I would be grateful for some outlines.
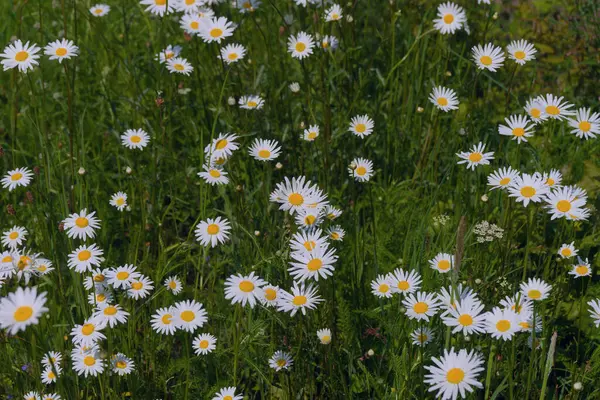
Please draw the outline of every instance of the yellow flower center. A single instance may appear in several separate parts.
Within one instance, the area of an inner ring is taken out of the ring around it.
[[[280,360],[276,360],[278,361],[276,362],[279,367],[283,367],[287,364],[286,360],[282,359],[278,359]]]
[[[451,368],[447,373],[446,378],[448,382],[455,385],[461,383],[464,379],[465,375],[464,371],[460,368]]]
[[[398,282],[397,286],[399,290],[404,291],[408,290],[410,287],[409,282],[407,281],[401,281],[399,282]]]
[[[245,280],[239,283],[239,289],[244,292],[247,293],[253,292],[255,285],[250,281]]]
[[[523,321],[519,323],[519,325],[522,329],[527,330],[531,328],[531,326],[528,321]]]
[[[142,289],[143,285],[143,283],[139,281],[135,282],[134,281],[131,285],[131,288],[135,290],[139,290]]]
[[[197,30],[199,27],[199,23],[197,21],[193,21],[190,24],[190,26],[193,30]]]
[[[162,6],[166,5],[166,1],[168,0],[155,0],[155,4],[158,6]]]
[[[530,115],[534,118],[540,118],[541,114],[541,110],[537,108],[532,108],[530,111]]]
[[[14,231],[15,232],[11,232],[8,236],[11,240],[13,240],[17,239],[19,235],[18,232]]]
[[[96,361],[94,357],[92,356],[86,356],[83,361],[86,366],[91,366],[95,365]]]
[[[579,122],[579,129],[584,132],[588,132],[591,128],[591,124],[587,121],[583,121]]]
[[[83,217],[78,217],[75,222],[75,225],[80,228],[86,228],[89,224],[89,222],[87,218]]]
[[[211,37],[216,38],[218,38],[223,35],[223,31],[221,29],[217,28],[212,28],[209,33]]]
[[[78,253],[78,259],[81,261],[86,261],[90,259],[92,255],[92,253],[88,250],[83,250]]]
[[[16,310],[13,315],[16,322],[23,322],[29,320],[33,314],[33,308],[30,306],[21,306],[16,309]]]
[[[448,102],[447,98],[443,97],[438,97],[437,100],[438,105],[443,106],[441,107],[449,105],[448,104]]]
[[[449,269],[451,264],[449,260],[442,260],[438,262],[438,268],[441,270],[445,271]]]
[[[308,139],[313,140],[317,137],[317,133],[314,131],[312,131],[308,133]]]
[[[247,106],[253,108],[257,106],[259,104],[255,101],[250,100],[250,101],[247,102]]]
[[[192,5],[196,4],[195,3],[195,0],[185,0],[185,4],[189,6]]]
[[[307,269],[310,271],[318,271],[323,265],[323,264],[322,260],[318,258],[315,258],[310,261],[309,261],[307,265]]]
[[[531,289],[533,290],[529,290],[528,295],[528,297],[535,300],[541,298],[542,294],[539,290],[535,289]]]
[[[18,172],[16,173],[15,173],[11,176],[11,180],[14,181],[19,181],[23,176],[23,174]]]
[[[506,177],[504,178],[502,178],[499,182],[500,185],[505,186],[509,184],[511,180],[510,178]]]
[[[228,59],[231,60],[236,60],[238,57],[237,53],[231,53],[228,55]]]
[[[94,13],[98,15],[102,13],[103,11],[102,9],[98,8],[97,7],[94,11]]]
[[[182,320],[186,322],[190,322],[194,320],[195,318],[195,314],[194,312],[189,310],[184,310],[186,311],[181,312],[180,317]]]
[[[9,255],[7,256],[5,256],[2,260],[3,264],[4,263],[12,262],[13,258]]]
[[[166,314],[162,316],[161,321],[163,324],[167,325],[171,324],[172,320],[172,315],[170,314]]]
[[[270,288],[269,288],[265,290],[265,297],[267,300],[272,301],[276,299],[277,295],[276,291],[274,289]]]
[[[22,62],[28,59],[29,57],[29,53],[25,51],[18,51],[15,56],[15,60],[19,62]]]
[[[223,400],[233,400],[233,397],[229,395],[225,396],[224,395]]]
[[[97,282],[103,282],[105,278],[103,274],[96,274],[93,278],[94,281]]]
[[[519,60],[521,60],[525,59],[526,55],[527,54],[523,51],[519,50],[514,53],[514,57]]]
[[[313,215],[309,215],[305,217],[304,221],[306,225],[313,225],[315,223],[316,219],[317,218]]]
[[[487,66],[491,65],[493,61],[491,57],[486,55],[485,55],[480,58],[480,62],[484,65]]]
[[[474,163],[480,162],[482,160],[483,156],[481,153],[477,152],[474,152],[470,154],[469,153],[468,160]]]
[[[325,344],[330,343],[331,339],[332,338],[328,335],[324,335],[321,339],[321,342]]]
[[[469,326],[473,324],[473,318],[468,314],[464,314],[459,317],[458,322],[463,326]]]
[[[96,295],[96,301],[99,302],[103,302],[106,298],[107,297],[103,294],[101,293]]]
[[[122,360],[115,362],[115,366],[120,369],[125,369],[127,367],[127,363],[124,361],[120,361]]]
[[[65,56],[67,53],[67,49],[62,47],[57,49],[56,48],[55,54],[60,57]]]
[[[422,333],[418,335],[417,340],[421,343],[423,343],[427,341],[428,340],[428,336],[425,334]]]
[[[589,270],[587,266],[583,265],[581,265],[576,267],[576,273],[579,275],[585,275],[587,274]]]
[[[219,178],[221,175],[220,171],[216,169],[211,169],[208,174],[214,178]]]
[[[506,320],[499,320],[496,324],[496,329],[501,332],[505,332],[509,330],[511,328],[511,324],[510,321]]]
[[[199,348],[203,349],[207,349],[209,345],[209,342],[206,340],[201,340],[198,346]]]
[[[366,130],[366,125],[364,123],[360,123],[355,126],[355,130],[359,133],[364,133]]]
[[[225,148],[228,144],[228,141],[225,139],[221,139],[217,141],[215,147],[217,150],[221,150]]]
[[[177,285],[175,281],[170,281],[169,284],[169,288],[174,289],[176,289]]]
[[[48,379],[52,380],[56,378],[56,376],[53,371],[49,371],[48,374]]]
[[[378,289],[380,293],[387,293],[390,289],[389,285],[385,284],[381,284]]]
[[[418,314],[422,314],[427,312],[429,308],[428,304],[424,302],[417,302],[413,307],[414,312]]]
[[[522,196],[526,198],[530,198],[534,196],[536,194],[536,190],[534,187],[530,186],[525,186],[521,188],[520,192]]]
[[[116,277],[117,279],[122,281],[128,279],[130,275],[129,272],[125,271],[121,271],[116,274]]]
[[[335,240],[339,240],[340,236],[337,232],[332,232],[330,235],[331,239]]]
[[[316,246],[316,242],[314,241],[306,241],[303,246],[304,246],[306,250],[310,251],[314,249]]]
[[[263,149],[258,152],[259,157],[266,159],[270,157],[271,156],[271,152],[268,150]]]
[[[450,24],[455,21],[453,20],[455,19],[453,15],[451,14],[445,14],[443,18],[444,23],[449,24]]]
[[[551,115],[558,115],[560,114],[560,110],[557,106],[551,105],[550,105],[546,107],[546,113],[547,113]]]
[[[176,69],[175,70],[179,71],[183,71],[185,70],[185,66],[184,65],[180,63],[177,63],[172,66]]]
[[[107,315],[111,316],[117,314],[118,311],[116,307],[112,306],[109,306],[105,308],[103,312],[106,316]]]
[[[304,200],[303,196],[301,194],[297,193],[293,193],[289,195],[288,200],[293,206],[299,206],[303,204]]]
[[[514,136],[521,137],[525,135],[525,131],[524,129],[519,127],[520,128],[514,128],[512,132]]]
[[[248,9],[252,8],[252,6],[250,2],[244,2],[242,6],[244,7],[242,8]]]
[[[119,206],[121,206],[125,204],[125,199],[121,197],[117,199],[116,199],[115,203]]]
[[[566,256],[564,257],[568,257],[571,256],[572,252],[569,248],[565,248],[561,250],[561,255]]]
[[[300,296],[295,296],[292,301],[292,303],[296,306],[301,306],[307,303],[307,299],[305,296],[299,295]]]
[[[207,233],[211,235],[215,235],[219,233],[220,230],[219,225],[215,224],[209,224],[207,228]]]
[[[367,172],[366,168],[364,166],[360,166],[356,168],[356,174],[360,176],[364,176]]]
[[[95,332],[95,326],[92,324],[84,324],[81,329],[82,334],[86,336],[88,336]]]
[[[571,203],[567,200],[560,200],[557,204],[556,206],[559,211],[564,213],[568,212],[571,208]]]
[[[297,42],[295,46],[295,50],[298,52],[302,52],[306,49],[306,45],[305,44],[301,42]]]

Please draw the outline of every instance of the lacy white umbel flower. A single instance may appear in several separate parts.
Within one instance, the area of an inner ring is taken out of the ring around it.
[[[220,43],[224,39],[233,35],[233,33],[236,28],[235,24],[224,17],[220,17],[216,18],[204,18],[202,21],[200,33],[201,38],[207,43],[215,42]]]
[[[95,17],[100,17],[104,16],[108,14],[110,10],[110,6],[103,4],[96,4],[89,9],[90,13]]]
[[[533,45],[525,40],[517,40],[512,42],[507,46],[507,50],[510,59],[514,60],[518,65],[524,65],[528,61],[535,59],[535,54],[537,51]]]
[[[316,289],[311,285],[306,286],[302,283],[294,282],[291,292],[283,291],[282,292],[281,300],[278,305],[278,311],[289,312],[292,317],[299,311],[301,311],[303,315],[306,315],[306,310],[311,310],[316,308],[319,303],[324,300],[318,295]]]
[[[249,149],[249,154],[257,160],[262,161],[268,161],[276,159],[280,155],[281,149],[278,142],[274,140],[255,139],[255,140]]]
[[[205,333],[197,336],[194,340],[192,344],[194,351],[196,355],[205,355],[215,350],[216,346],[217,338],[210,334]]]
[[[559,248],[558,253],[561,257],[561,258],[565,259],[570,258],[577,255],[578,251],[575,247],[573,242],[569,243],[571,244],[564,244]]]
[[[429,97],[430,102],[434,104],[437,108],[445,112],[452,110],[458,109],[459,102],[455,91],[451,89],[439,86],[433,88],[433,90]]]
[[[197,226],[195,230],[196,240],[200,242],[204,246],[208,246],[215,247],[219,244],[225,243],[229,238],[229,231],[231,228],[228,220],[219,216],[215,219],[209,218],[205,221],[201,221]]]
[[[544,199],[544,195],[549,192],[549,187],[546,185],[542,176],[538,174],[531,175],[527,174],[523,174],[517,177],[510,183],[508,188],[510,197],[516,197],[516,202],[522,202],[525,207],[531,202],[540,202]]]
[[[562,120],[566,120],[570,116],[574,115],[576,113],[571,109],[574,107],[573,104],[563,101],[564,97],[555,96],[551,94],[548,94],[544,97],[540,96],[540,101],[543,107],[544,111],[548,118]]]
[[[230,276],[225,283],[225,298],[231,300],[232,304],[241,303],[242,306],[249,305],[252,309],[258,302],[262,295],[262,288],[267,282],[254,274],[256,273],[252,272],[246,276],[239,274]]]
[[[534,301],[540,301],[545,299],[549,296],[552,286],[546,283],[542,280],[537,278],[530,278],[526,283],[524,282],[520,284],[521,292],[525,298]]]
[[[290,369],[293,364],[293,360],[290,354],[280,350],[277,350],[269,360],[269,366],[277,371],[281,371],[283,369]]]
[[[187,76],[191,74],[193,70],[193,66],[184,58],[178,57],[174,57],[166,60],[167,69],[172,73],[182,74]]]
[[[7,328],[8,332],[13,335],[30,325],[37,325],[42,314],[49,310],[45,306],[47,292],[38,293],[36,287],[30,288],[28,287],[24,289],[20,287],[15,291],[0,299],[0,328]]]
[[[221,47],[220,55],[221,53],[221,58],[225,63],[229,64],[237,62],[243,59],[246,53],[245,47],[239,44],[229,44],[222,48]]]
[[[0,181],[3,187],[9,189],[9,191],[13,191],[16,187],[20,186],[27,187],[29,184],[33,175],[31,171],[27,168],[18,168],[13,170],[8,171],[6,175]]]
[[[313,37],[309,34],[305,32],[300,32],[295,36],[290,36],[288,40],[288,51],[293,57],[301,60],[309,56],[313,53],[314,41]]]
[[[472,48],[472,56],[478,68],[482,70],[486,69],[492,72],[496,72],[498,68],[502,66],[505,59],[504,53],[502,48],[494,46],[492,43],[489,43],[484,46],[478,45]]]
[[[492,186],[491,190],[496,189],[507,189],[513,180],[517,178],[520,173],[516,170],[511,167],[507,167],[505,168],[501,168],[489,175],[487,179],[488,181],[488,185]]]
[[[260,96],[250,95],[248,96],[241,96],[238,102],[240,108],[244,109],[253,110],[257,110],[261,109],[264,105],[264,101]]]
[[[16,250],[19,247],[24,243],[26,239],[27,231],[24,227],[20,227],[15,225],[10,229],[3,232],[2,237],[2,245],[12,250]]]
[[[369,116],[365,114],[366,115],[359,115],[352,118],[350,125],[348,130],[354,134],[362,139],[372,134],[374,129],[374,122]]]
[[[483,388],[483,384],[478,381],[479,374],[484,370],[483,365],[483,358],[473,350],[469,352],[466,350],[462,349],[457,352],[452,347],[449,351],[444,349],[444,354],[441,358],[432,357],[432,361],[434,365],[424,367],[429,372],[425,377],[424,382],[430,385],[429,392],[436,391],[437,397],[446,400],[450,399],[455,400],[459,397],[466,398],[468,393],[474,392],[474,388]]]
[[[600,113],[591,113],[591,109],[587,108],[581,108],[576,111],[573,119],[569,119],[568,124],[572,128],[571,133],[575,135],[579,138],[588,139],[594,138],[598,135],[600,135]]]
[[[37,53],[41,50],[37,45],[26,42],[23,46],[22,40],[17,40],[13,43],[8,45],[0,55],[2,59],[1,63],[3,66],[4,71],[15,68],[18,68],[20,72],[26,72],[30,69],[33,70],[34,66],[38,64],[39,55]]]
[[[526,116],[520,115],[513,115],[508,118],[505,118],[506,125],[499,125],[498,131],[500,135],[510,136],[512,140],[516,140],[518,144],[522,142],[522,141],[527,142],[527,138],[533,136],[533,124],[530,125],[530,121]]]
[[[363,158],[355,158],[351,163],[348,169],[349,175],[359,182],[368,182],[373,175],[373,164],[370,160]]]
[[[172,309],[173,311],[173,321],[177,328],[190,332],[194,332],[197,328],[201,328],[207,320],[207,313],[202,304],[197,302],[194,300],[187,300],[175,304]]]
[[[402,303],[406,310],[406,315],[411,319],[429,321],[437,312],[439,308],[439,304],[434,293],[417,292],[414,294],[409,294],[403,299]]]
[[[77,57],[79,49],[71,40],[62,39],[48,44],[44,50],[44,54],[48,56],[50,60],[58,60],[60,64],[64,59],[69,59],[72,57]]]
[[[467,164],[467,168],[474,170],[476,166],[483,165],[490,165],[490,160],[494,159],[494,152],[484,152],[486,146],[481,142],[477,143],[479,144],[473,146],[468,152],[462,152],[455,154],[462,159],[456,163],[459,164]]]
[[[437,13],[437,18],[433,20],[435,29],[444,34],[452,34],[463,27],[463,25],[466,21],[466,14],[463,8],[451,2],[447,2],[438,6]]]
[[[144,130],[140,129],[127,129],[121,136],[122,145],[130,149],[135,149],[142,150],[149,144],[150,138],[148,134]]]
[[[531,120],[535,123],[540,123],[548,119],[548,115],[545,113],[544,108],[543,101],[543,97],[539,96],[528,100],[524,108],[528,115]]]
[[[95,217],[95,212],[87,213],[87,209],[84,209],[77,213],[70,214],[69,217],[63,220],[64,228],[69,238],[76,238],[84,240],[88,238],[94,238],[96,233],[94,231],[100,227],[100,220]]]

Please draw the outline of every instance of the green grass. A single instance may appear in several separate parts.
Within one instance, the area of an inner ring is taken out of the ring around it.
[[[30,187],[0,191],[2,231],[16,225],[28,228],[27,248],[50,259],[57,270],[28,284],[48,293],[47,312],[38,325],[12,336],[0,331],[0,398],[20,398],[30,390],[60,393],[63,399],[205,399],[224,386],[235,386],[250,399],[428,398],[423,367],[449,347],[479,350],[486,362],[478,380],[485,386],[468,398],[523,399],[600,399],[596,383],[600,375],[599,331],[592,323],[585,302],[600,296],[595,255],[599,247],[598,217],[600,169],[598,140],[576,139],[565,122],[547,122],[536,127],[534,138],[520,145],[497,133],[497,126],[510,114],[521,113],[528,98],[547,93],[565,96],[569,102],[598,111],[598,4],[593,1],[531,1],[486,5],[460,1],[467,11],[471,34],[442,35],[431,30],[438,3],[422,1],[358,1],[341,4],[352,22],[324,23],[318,6],[299,7],[286,0],[265,0],[254,13],[241,14],[227,3],[214,7],[215,13],[240,24],[227,43],[242,43],[248,50],[245,60],[227,67],[217,59],[219,45],[185,38],[176,17],[153,18],[137,1],[107,0],[113,10],[103,19],[89,15],[90,0],[8,0],[1,2],[0,44],[5,47],[14,36],[44,46],[64,35],[80,47],[80,56],[59,64],[42,55],[39,66],[30,72],[0,71],[0,163],[3,173],[19,166],[36,170]],[[224,296],[224,282],[231,274],[253,272],[287,290],[293,283],[288,271],[290,236],[298,230],[292,218],[269,202],[269,194],[283,178],[304,175],[328,194],[329,202],[345,211],[337,221],[348,233],[335,247],[339,256],[333,277],[317,282],[323,301],[316,310],[293,317],[270,308],[233,306]],[[492,340],[489,334],[449,336],[438,314],[428,325],[436,331],[436,340],[423,348],[412,345],[408,335],[421,324],[405,316],[399,296],[380,301],[371,292],[370,281],[401,266],[418,270],[429,293],[460,281],[474,289],[489,310],[506,296],[515,294],[524,277],[540,277],[553,286],[550,298],[536,305],[536,318],[542,318],[541,350],[530,350],[524,332],[507,342]],[[137,371],[123,379],[107,372],[98,377],[79,377],[71,367],[69,330],[92,314],[82,276],[67,267],[67,255],[80,244],[59,230],[60,221],[83,208],[96,211],[103,224],[94,242],[105,251],[105,268],[131,263],[154,281],[155,289],[149,298],[134,301],[117,292],[116,301],[131,314],[128,323],[109,330],[101,346],[106,353],[121,352],[134,359]],[[564,182],[586,188],[593,213],[588,221],[552,220],[540,203],[525,208],[501,191],[488,191],[486,176],[501,165],[529,173],[560,169]],[[188,298],[204,303],[209,320],[202,330],[218,337],[216,352],[195,357],[190,344],[195,334],[158,335],[149,327],[154,310]],[[517,69],[509,59],[497,73],[479,72],[471,60],[471,47],[491,41],[502,47],[521,37],[535,44],[538,58]],[[225,166],[231,181],[225,186],[209,186],[196,175],[205,161],[204,147],[221,132],[238,133],[240,148]],[[300,63],[287,53],[287,38],[299,31],[336,35],[341,47],[333,53],[320,50]],[[193,239],[196,222],[220,215],[233,223],[229,243],[206,249]],[[190,76],[172,75],[153,58],[169,44],[179,44],[195,70]],[[245,151],[254,138],[275,139],[282,145],[281,169],[253,160]],[[573,261],[557,259],[557,248],[572,241],[595,270],[591,278],[575,279],[567,273]],[[495,155],[492,165],[469,171],[455,155],[482,140]],[[66,359],[57,383],[44,388],[39,378],[43,353],[60,350]],[[427,99],[434,84],[454,88],[460,100],[460,110],[442,114]],[[460,270],[444,276],[429,268],[428,261],[439,252],[463,252]],[[348,165],[356,156],[372,159],[376,172],[370,183],[357,183],[348,176]],[[119,137],[128,128],[144,128],[152,138],[143,152],[123,148]],[[366,113],[375,120],[375,133],[363,140],[346,131],[351,118]],[[505,229],[503,239],[479,244],[472,228],[484,219]],[[259,93],[267,102],[261,111],[249,111],[228,104],[228,98]],[[277,349],[291,352],[295,362],[291,371],[275,373],[267,361]],[[184,290],[177,297],[163,289],[162,280],[175,273],[184,281]],[[121,213],[108,204],[111,194],[126,191],[131,210]],[[304,142],[299,136],[310,123],[319,125],[322,133],[315,142]],[[320,345],[315,331],[330,327],[334,339],[329,346]],[[11,278],[0,290],[2,297],[26,284]],[[301,92],[292,94],[287,85],[299,81]],[[450,218],[444,226],[433,221],[443,213]],[[574,391],[574,382],[583,382],[582,391]],[[551,336],[558,334],[551,352]]]

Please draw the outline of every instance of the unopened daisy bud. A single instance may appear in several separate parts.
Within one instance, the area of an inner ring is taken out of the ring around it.
[[[576,382],[575,384],[574,382],[573,389],[577,391],[581,391],[583,388],[583,386],[581,382]]]
[[[243,189],[242,185],[237,185],[236,187],[236,191],[241,192]]]
[[[368,356],[371,357],[375,354],[374,350],[373,349],[369,349],[367,353]]]
[[[293,82],[289,85],[289,89],[294,93],[296,93],[300,91],[300,86],[298,82]]]
[[[301,129],[304,129],[305,125],[304,121],[301,121],[300,126]]]
[[[78,170],[78,174],[80,175],[84,175],[86,172],[86,170],[82,167],[81,166]]]
[[[353,17],[350,15],[349,14],[346,18],[348,23],[354,22],[353,21]]]
[[[125,173],[126,172],[127,174],[131,174],[132,173],[132,169],[130,167],[126,167]]]
[[[236,102],[235,98],[231,97],[229,97],[228,99],[228,103],[231,107],[232,106],[236,104]]]
[[[475,281],[475,283],[479,285],[479,283],[480,285],[482,281],[481,280],[481,279],[477,278]]]
[[[484,194],[484,195],[481,196],[481,201],[486,202],[488,201],[488,196]]]
[[[277,163],[276,163],[275,167],[277,168],[275,169],[280,169],[284,166],[279,162]]]
[[[446,71],[445,74],[448,78],[449,77],[453,75],[452,74],[450,71]]]
[[[255,236],[260,236],[260,231],[256,230],[254,232]]]
[[[492,18],[495,20],[499,19],[498,18],[498,14],[499,13],[495,12]]]
[[[424,110],[423,108],[419,106],[418,108],[417,106],[417,111],[418,113],[422,113]]]
[[[125,211],[129,211],[127,212],[131,211],[131,207],[129,205],[125,208],[127,210]]]

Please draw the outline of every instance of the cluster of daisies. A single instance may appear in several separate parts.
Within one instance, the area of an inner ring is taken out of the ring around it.
[[[40,253],[36,253],[32,251],[25,246],[27,240],[28,232],[26,228],[21,226],[16,225],[11,228],[3,232],[1,239],[3,249],[0,255],[0,288],[11,278],[14,277],[18,283],[22,278],[26,285],[29,284],[31,278],[48,274],[53,271],[52,262],[46,258]]]
[[[23,73],[29,70],[33,70],[36,65],[39,65],[39,61],[41,48],[35,44],[28,42],[24,43],[18,39],[8,45],[0,55],[1,61],[4,71],[16,68]],[[79,48],[70,40],[62,39],[49,43],[44,49],[44,54],[48,56],[50,60],[56,60],[60,63],[65,60],[78,56]]]

